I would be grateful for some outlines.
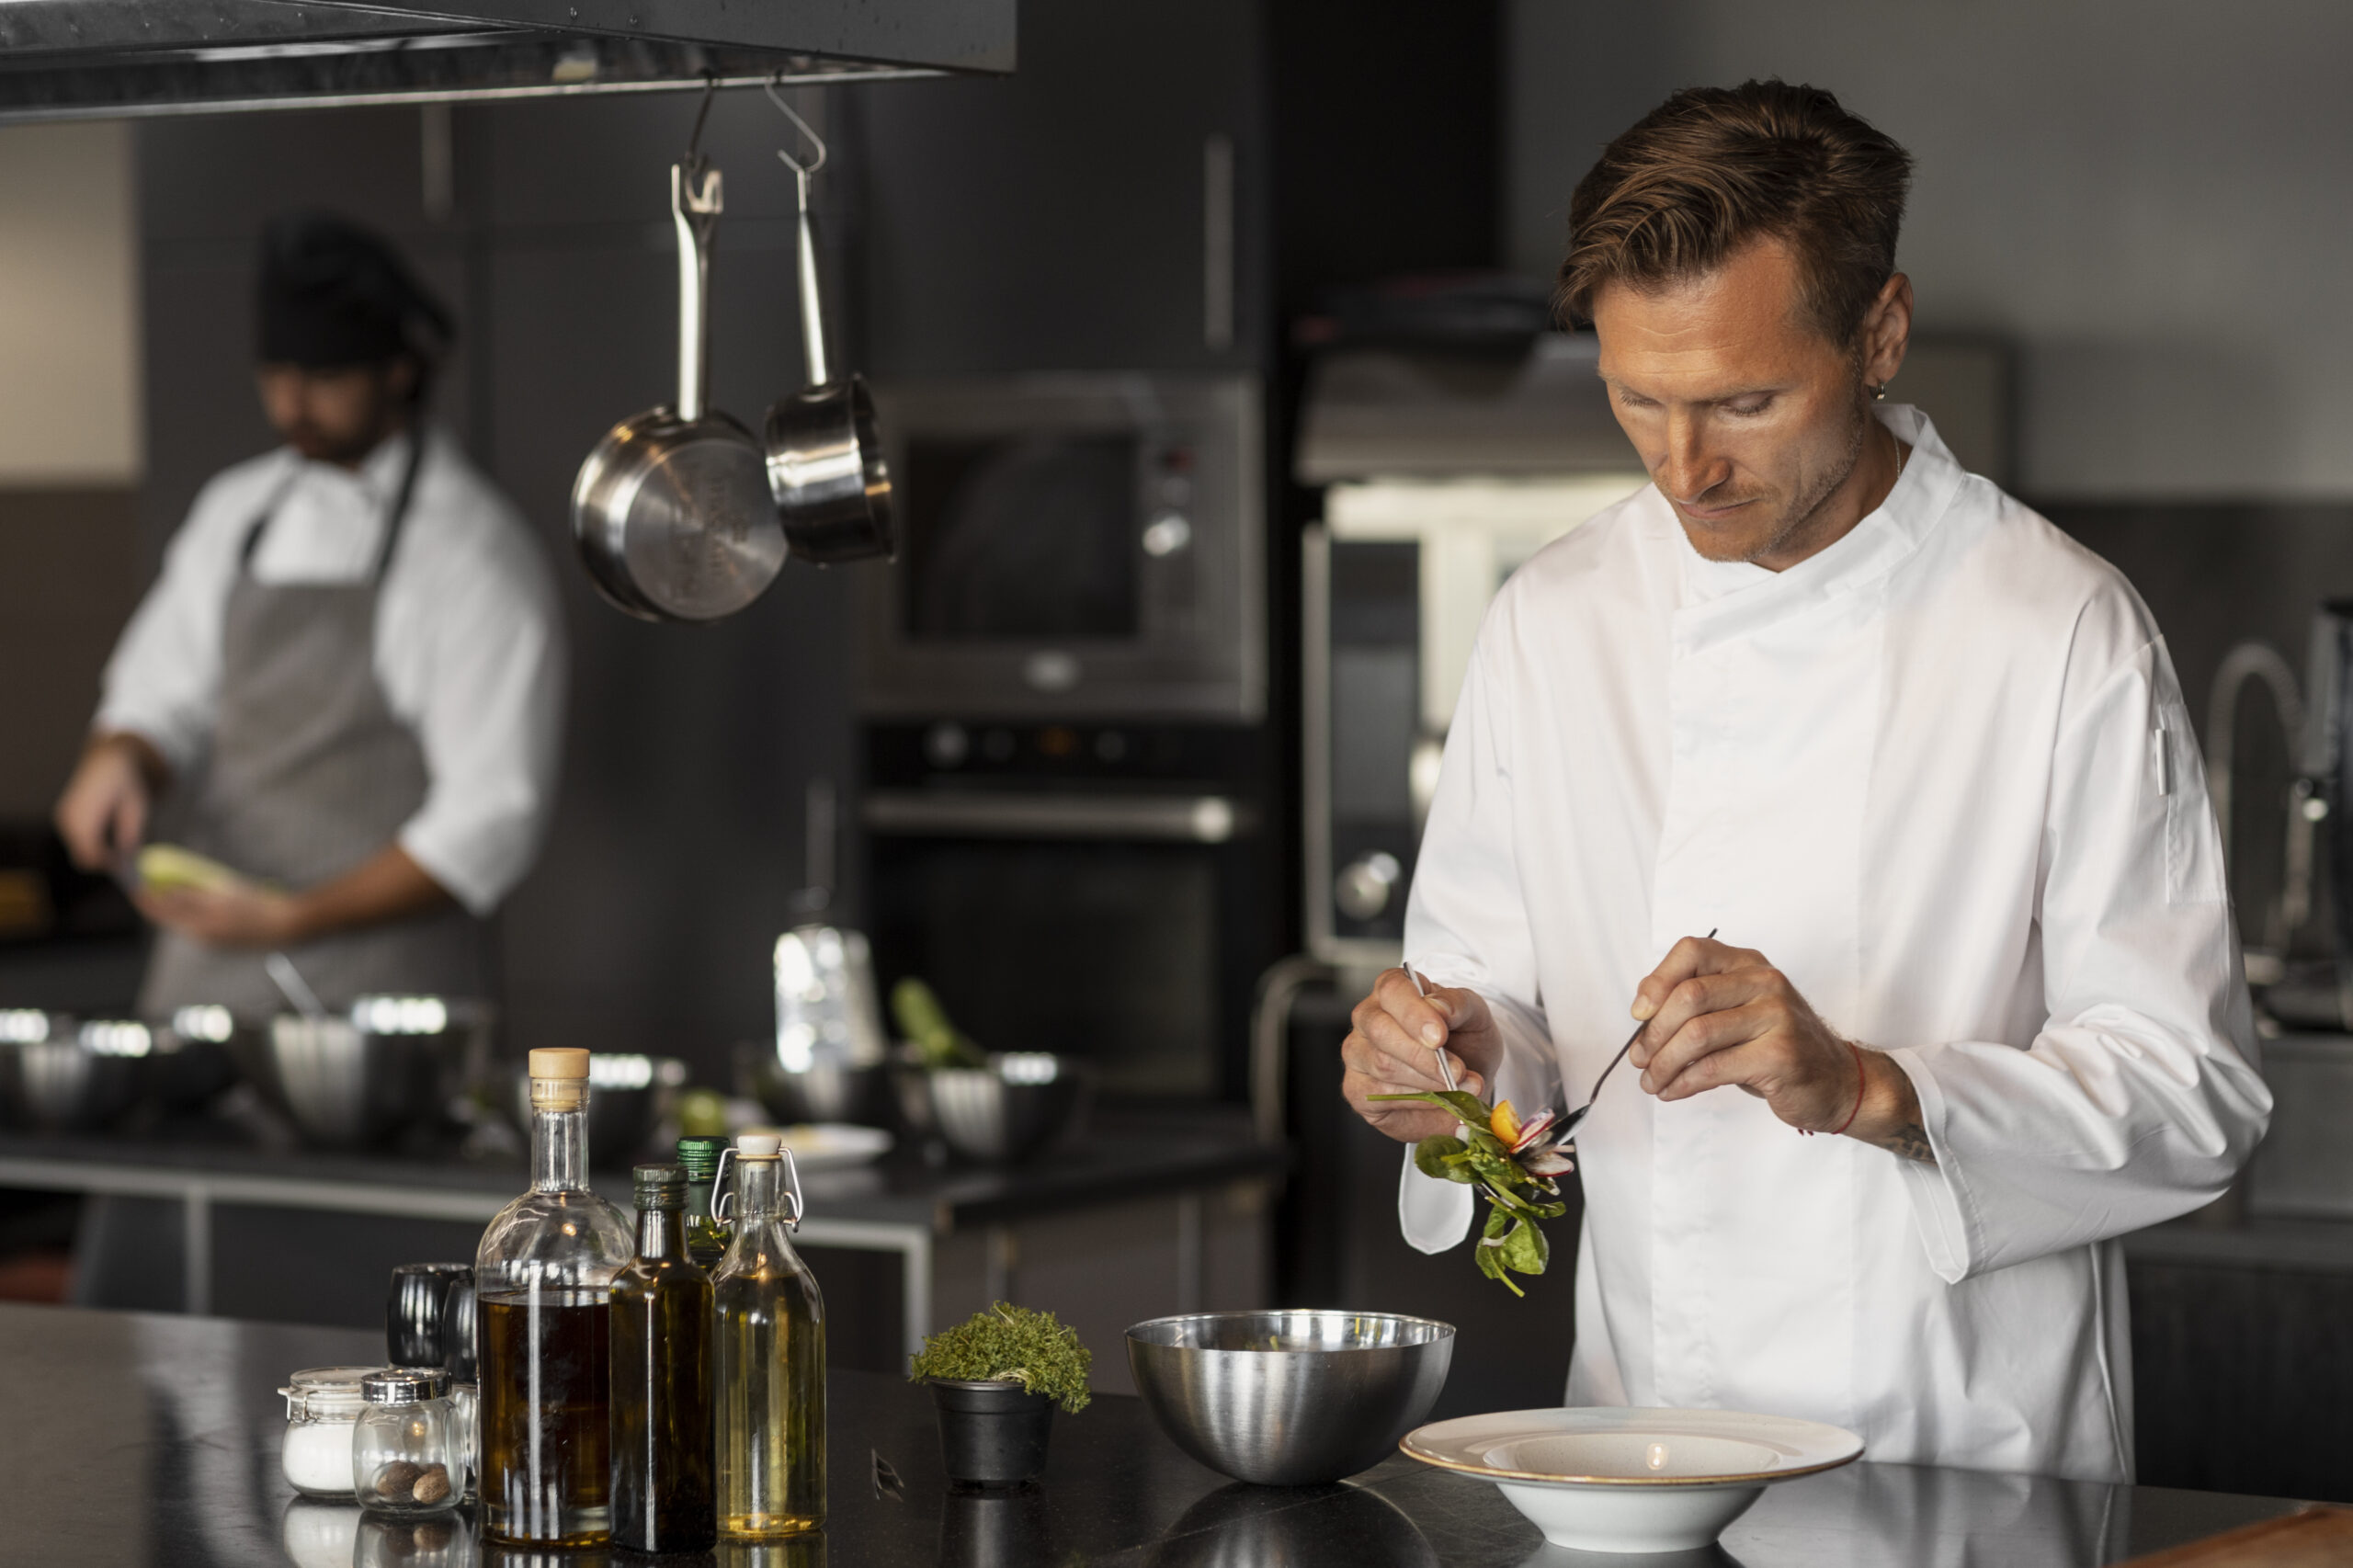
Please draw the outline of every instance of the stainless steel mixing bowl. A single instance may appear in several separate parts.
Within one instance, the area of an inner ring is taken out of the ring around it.
[[[1043,1052],[1008,1052],[992,1055],[985,1068],[935,1068],[923,1074],[922,1087],[933,1127],[952,1149],[968,1159],[993,1164],[1015,1164],[1048,1147],[1082,1116],[1090,1082],[1082,1068],[1068,1059]]]
[[[1219,1472],[1261,1485],[1302,1485],[1332,1482],[1369,1468],[1394,1451],[1399,1437],[1424,1420],[1444,1386],[1456,1335],[1452,1325],[1415,1316],[1330,1310],[1190,1313],[1139,1323],[1126,1332],[1129,1362],[1139,1392],[1163,1429],[1188,1454]]]
[[[847,1123],[888,1128],[894,1125],[891,1069],[886,1062],[857,1068],[819,1062],[801,1071],[789,1071],[779,1062],[774,1047],[763,1043],[738,1045],[734,1059],[738,1091],[756,1098],[782,1125],[811,1123]]]
[[[97,1131],[120,1120],[148,1091],[153,1070],[154,1035],[144,1024],[125,1020],[74,1020],[60,1015],[12,1010],[0,1015],[0,1098],[17,1123],[49,1131]]]
[[[487,1049],[490,1010],[486,1004],[452,997],[372,995],[358,998],[347,1014],[320,1017],[278,1016],[266,1030],[246,1038],[241,1031],[227,1042],[247,1077],[290,1119],[306,1140],[328,1147],[381,1147],[414,1128],[439,1120]]]

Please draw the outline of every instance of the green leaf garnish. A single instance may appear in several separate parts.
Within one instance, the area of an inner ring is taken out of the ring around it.
[[[1439,1134],[1419,1141],[1415,1147],[1415,1167],[1429,1177],[1477,1187],[1491,1207],[1473,1256],[1480,1271],[1519,1296],[1526,1294],[1510,1274],[1541,1275],[1549,1263],[1549,1243],[1537,1221],[1563,1216],[1567,1209],[1555,1180],[1526,1172],[1491,1129],[1489,1108],[1474,1096],[1456,1090],[1369,1096],[1375,1101],[1418,1101],[1449,1112],[1461,1125],[1461,1134]]]

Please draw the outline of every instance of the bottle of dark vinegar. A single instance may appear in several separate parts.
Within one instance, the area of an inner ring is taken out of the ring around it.
[[[631,1232],[618,1211],[586,1186],[587,1051],[544,1048],[530,1052],[533,1169],[532,1188],[504,1208],[485,1230],[476,1256],[477,1357],[481,1386],[479,1491],[483,1531],[499,1543],[566,1547],[606,1544],[610,1539],[611,1282],[632,1257]]]
[[[714,1535],[710,1336],[713,1297],[709,1278],[689,1256],[685,1221],[688,1172],[679,1164],[636,1165],[633,1191],[638,1213],[637,1258],[617,1277],[611,1289],[613,1541],[634,1551],[654,1553],[696,1551],[711,1544]]]

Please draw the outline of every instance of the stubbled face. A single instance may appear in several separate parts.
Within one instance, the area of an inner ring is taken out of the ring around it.
[[[1825,546],[1859,520],[1861,483],[1893,464],[1892,449],[1879,464],[1861,464],[1873,428],[1864,382],[1883,381],[1902,357],[1900,335],[1891,362],[1874,345],[1883,335],[1886,293],[1854,347],[1836,344],[1817,327],[1802,301],[1798,259],[1780,240],[1756,241],[1702,278],[1654,290],[1606,283],[1592,301],[1602,374],[1618,419],[1699,553],[1712,560],[1749,562],[1779,570]],[[1908,289],[1898,275],[1889,290],[1901,290],[1908,329]]]
[[[283,438],[309,460],[356,468],[380,443],[405,422],[415,368],[404,358],[388,363],[322,369],[282,364],[264,364],[257,372],[258,388],[267,415]]]

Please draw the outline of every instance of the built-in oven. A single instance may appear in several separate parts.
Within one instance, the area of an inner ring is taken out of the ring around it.
[[[926,979],[961,1030],[990,1051],[1050,1050],[1091,1062],[1103,1095],[1122,1099],[1238,1101],[1247,1096],[1247,1013],[1256,975],[1281,950],[1279,858],[1269,850],[1268,738],[1263,728],[1120,721],[875,721],[865,727],[863,801],[868,920],[880,978],[886,986],[911,973]]]
[[[900,719],[1256,722],[1265,713],[1266,680],[1260,397],[1249,378],[1136,373],[1031,375],[881,385],[874,392],[892,468],[902,542],[895,568],[867,576],[860,632],[859,705],[865,714]]]

